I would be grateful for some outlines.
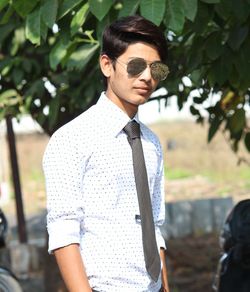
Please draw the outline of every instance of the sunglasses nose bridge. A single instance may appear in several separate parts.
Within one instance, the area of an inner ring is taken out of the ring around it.
[[[149,63],[148,65],[146,62],[145,67],[145,68],[140,74],[140,78],[142,78],[146,80],[150,80],[152,77],[151,71],[151,67]]]

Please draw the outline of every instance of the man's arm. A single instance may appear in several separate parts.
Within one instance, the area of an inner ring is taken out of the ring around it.
[[[90,286],[88,280],[85,270],[84,264],[83,263],[78,244],[70,244],[70,245],[54,250],[54,254],[64,281],[69,291],[70,292],[88,292],[92,291]]]
[[[166,250],[164,248],[160,248],[160,256],[162,264],[162,269],[161,273],[162,279],[162,283],[163,291],[165,292],[169,292],[170,290],[169,291],[168,278],[167,272],[166,259]]]

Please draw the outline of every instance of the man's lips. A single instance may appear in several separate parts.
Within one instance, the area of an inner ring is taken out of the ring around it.
[[[148,92],[152,90],[151,89],[150,87],[134,87],[134,89],[140,91],[144,92]]]

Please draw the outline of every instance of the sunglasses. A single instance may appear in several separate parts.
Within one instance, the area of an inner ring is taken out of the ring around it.
[[[149,65],[150,69],[152,78],[157,81],[162,81],[166,79],[169,73],[169,69],[168,66],[160,61],[155,61],[151,63],[147,63],[146,59],[140,58],[133,58],[127,63],[125,63],[117,59],[115,60],[119,63],[127,66],[127,72],[129,76],[134,77],[140,75]]]

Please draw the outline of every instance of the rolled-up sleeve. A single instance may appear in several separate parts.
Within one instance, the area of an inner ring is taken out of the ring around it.
[[[86,162],[85,161],[85,157],[79,149],[77,143],[72,143],[72,133],[70,134],[65,130],[58,130],[51,138],[48,144],[43,157],[43,167],[45,178],[47,198],[47,228],[49,236],[49,245],[48,249],[50,253],[56,249],[74,243],[80,243],[80,227],[84,219],[84,209],[82,205],[83,192],[82,189],[82,181]]]
[[[157,244],[159,249],[162,248],[166,248],[166,246],[165,241],[162,235],[160,228],[163,224],[165,221],[165,195],[164,186],[165,182],[164,173],[164,167],[162,153],[161,147],[159,146],[160,151],[159,152],[159,156],[158,169],[154,185],[154,191],[153,196],[155,200],[155,205],[154,203],[153,209],[154,217],[156,218],[155,225],[155,231]]]

